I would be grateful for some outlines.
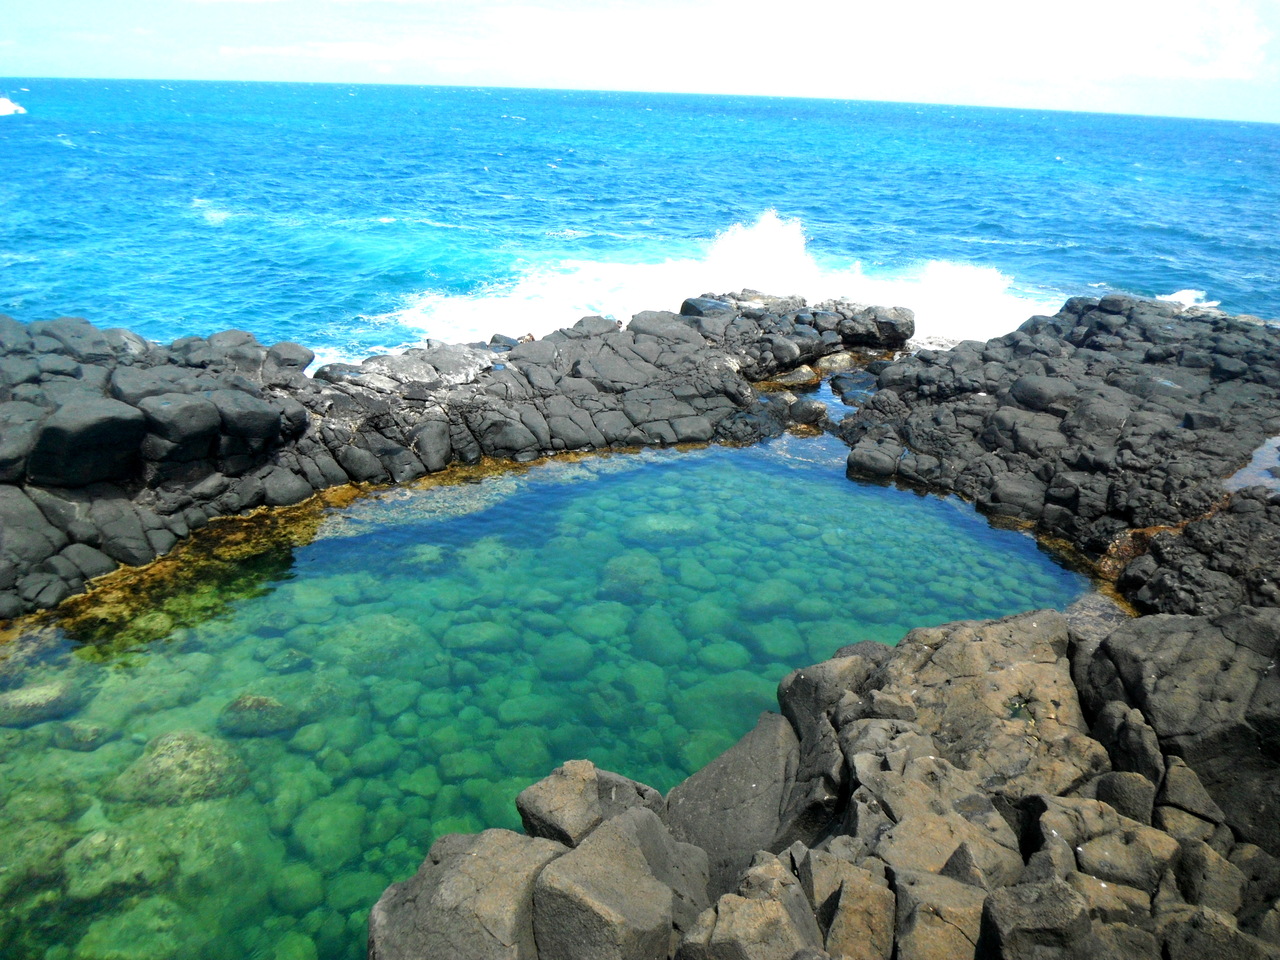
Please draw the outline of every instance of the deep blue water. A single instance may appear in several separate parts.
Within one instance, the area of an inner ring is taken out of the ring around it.
[[[901,303],[916,309],[925,333],[994,335],[1072,295],[1110,290],[1217,301],[1228,311],[1280,317],[1280,125],[844,101],[521,90],[337,85],[5,79],[0,87],[29,113],[0,118],[0,310],[27,321],[74,313],[104,326],[125,325],[158,340],[238,326],[266,340],[299,339],[329,355],[358,355],[431,337],[456,340],[553,329],[594,311],[625,318],[640,308],[676,308],[683,296],[750,286],[774,293]]]

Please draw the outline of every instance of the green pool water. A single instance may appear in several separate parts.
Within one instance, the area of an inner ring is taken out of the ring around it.
[[[512,799],[519,790],[567,759],[583,757],[665,791],[737,740],[774,701],[778,679],[859,639],[894,643],[911,627],[1068,604],[1089,586],[1018,533],[993,529],[965,503],[847,482],[842,469],[844,447],[828,438],[786,439],[754,448],[650,453],[558,462],[457,487],[388,491],[329,514],[314,541],[173,597],[136,618],[150,642],[93,649],[62,638],[16,664],[13,644],[0,680],[11,689],[52,684],[70,699],[61,717],[0,730],[0,957],[87,960],[361,958],[368,910],[387,883],[413,874],[434,838],[448,832],[519,826]]]

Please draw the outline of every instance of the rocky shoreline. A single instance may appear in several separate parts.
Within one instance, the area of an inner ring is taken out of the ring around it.
[[[751,385],[849,350],[892,350],[902,347],[915,331],[911,311],[833,302],[809,309],[802,301],[744,296],[729,302],[692,297],[680,314],[646,311],[624,328],[595,316],[532,343],[496,336],[493,343],[464,346],[430,343],[426,348],[303,372],[315,357],[309,349],[289,342],[263,347],[248,333],[234,330],[159,346],[121,329],[101,331],[84,320],[67,318],[27,325],[0,316],[0,621],[54,606],[120,565],[145,565],[214,518],[296,503],[335,485],[402,482],[485,457],[523,461],[557,453],[709,441],[749,443],[780,432],[793,422],[819,422],[825,410],[813,401],[771,402]]]
[[[1222,482],[1280,427],[1280,371],[1276,330],[1240,317],[1119,298],[1074,301],[1002,338],[872,363],[877,382],[837,372],[859,352],[897,350],[913,333],[910,311],[741,295],[689,299],[679,313],[641,313],[625,329],[596,317],[536,342],[428,348],[303,374],[313,356],[297,344],[260,345],[241,331],[159,345],[72,319],[26,325],[0,319],[0,620],[55,605],[120,564],[145,564],[212,519],[299,502],[336,484],[399,482],[486,457],[526,460],[558,452],[694,442],[752,442],[798,424],[829,429],[850,443],[849,476],[963,495],[1000,521],[1026,526],[1095,562],[1143,614],[1135,620],[1097,595],[1070,608],[912,631],[894,648],[863,642],[789,675],[779,687],[780,714],[766,714],[738,744],[666,795],[583,761],[570,762],[519,795],[524,835],[502,830],[440,838],[415,877],[387,889],[369,917],[371,958],[725,958],[1280,957],[1280,683],[1275,672],[1280,646],[1280,493],[1258,486],[1229,494]],[[837,425],[818,401],[757,390],[759,382],[809,384],[819,371],[858,405]],[[41,690],[0,691],[0,709],[39,719]]]
[[[517,799],[526,835],[498,830],[439,839],[415,877],[389,887],[370,915],[370,958],[648,958],[764,960],[988,958],[1280,958],[1280,676],[1280,615],[1273,586],[1280,494],[1259,486],[1228,495],[1222,483],[1280,423],[1280,378],[1274,330],[1237,318],[1112,297],[1072,301],[1055,318],[1035,318],[1005,338],[919,354],[879,368],[879,391],[836,428],[850,442],[849,475],[967,495],[985,511],[1065,542],[1118,576],[1119,587],[1148,615],[1133,620],[1097,594],[1068,609],[912,631],[894,648],[861,642],[779,684],[780,714],[766,714],[738,744],[666,795],[582,761],[562,766]]]

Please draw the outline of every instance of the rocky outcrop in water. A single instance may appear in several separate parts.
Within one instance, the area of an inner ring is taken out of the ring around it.
[[[1117,563],[1136,550],[1127,538],[1156,539],[1159,548],[1128,566],[1119,582],[1144,611],[1214,613],[1242,603],[1273,605],[1280,596],[1270,578],[1280,552],[1275,531],[1278,501],[1263,490],[1237,494],[1227,510],[1224,480],[1247,462],[1253,450],[1280,432],[1280,365],[1275,328],[1218,313],[1112,296],[1098,300],[1072,299],[1053,317],[1032,317],[1018,331],[983,344],[967,341],[948,351],[921,351],[880,371],[878,390],[856,415],[844,419],[839,432],[851,445],[847,471],[852,478],[904,482],[973,499],[984,512],[1033,525],[1039,533],[1069,542],[1094,559],[1114,550]]]
[[[56,604],[119,564],[144,565],[213,518],[297,503],[334,484],[401,482],[486,456],[524,461],[559,452],[710,441],[751,442],[794,423],[786,397],[768,403],[751,385],[849,348],[893,349],[904,345],[915,329],[910,311],[833,302],[811,309],[796,301],[740,295],[722,300],[694,297],[679,313],[645,312],[625,327],[595,316],[528,344],[497,336],[491,345],[454,346],[438,343],[354,365],[330,364],[307,376],[314,354],[298,344],[260,345],[248,332],[230,331],[157,345],[124,330],[99,330],[84,320],[62,319],[25,325],[0,316],[0,620]],[[821,414],[800,405],[796,412],[811,423]]]
[[[1221,315],[1108,297],[1070,302],[1055,318],[1035,318],[1007,338],[917,355],[879,370],[879,388],[838,429],[850,442],[849,475],[966,494],[991,514],[1032,526],[1122,570],[1120,585],[1143,609],[1179,612],[1133,619],[1096,595],[1067,610],[914,630],[895,648],[861,643],[787,677],[779,687],[780,715],[763,714],[755,730],[656,804],[651,790],[583,764],[567,765],[521,795],[527,838],[502,831],[439,840],[416,878],[390,887],[371,915],[369,957],[381,960],[454,956],[515,958],[586,957],[771,960],[981,958],[1280,958],[1280,837],[1275,799],[1280,782],[1280,618],[1274,585],[1280,495],[1257,487],[1228,496],[1222,483],[1266,437],[1280,433],[1280,364],[1275,330]],[[493,923],[491,889],[470,879],[504,875],[501,940],[454,933]],[[628,803],[602,804],[604,784],[622,792]]]

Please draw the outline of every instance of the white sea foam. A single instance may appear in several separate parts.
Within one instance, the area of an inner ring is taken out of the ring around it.
[[[455,342],[487,341],[492,334],[541,336],[590,314],[627,320],[638,311],[656,309],[678,310],[684,298],[705,293],[726,293],[748,288],[779,296],[801,295],[810,303],[841,297],[860,303],[910,307],[917,315],[917,339],[928,344],[988,338],[1010,332],[1033,314],[1056,312],[1066,295],[1018,290],[1012,278],[993,268],[939,260],[893,269],[868,268],[856,261],[819,260],[810,250],[802,223],[767,211],[754,222],[734,224],[707,243],[700,255],[647,263],[627,263],[569,259],[530,267],[515,279],[463,297],[428,291],[416,296],[394,313],[365,318],[371,322],[409,325],[422,331],[422,337]]]
[[[1156,299],[1185,306],[1218,307],[1221,301],[1207,301],[1207,291],[1192,289],[1182,289],[1166,295],[1159,295]]]
[[[210,199],[196,197],[191,200],[191,206],[199,211],[203,219],[209,224],[215,226],[222,226],[233,214],[229,211],[218,209],[210,206]]]

